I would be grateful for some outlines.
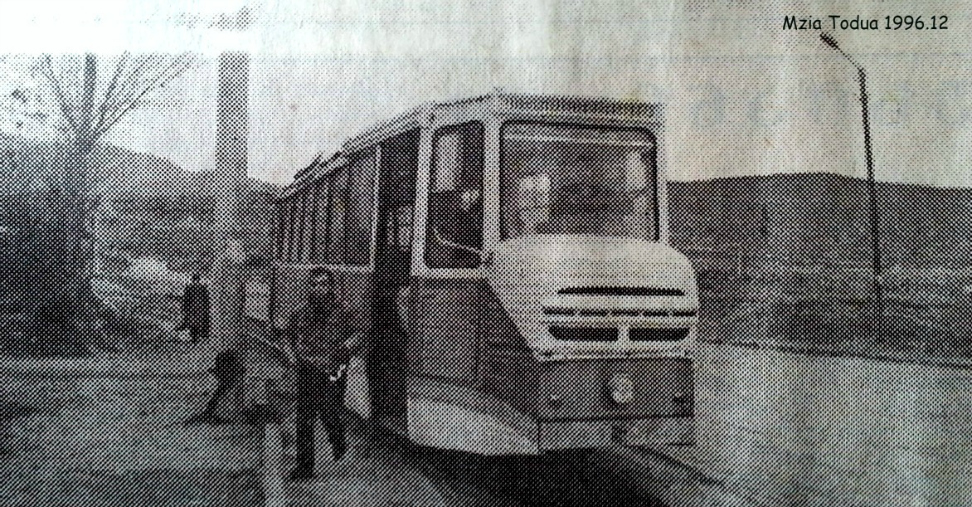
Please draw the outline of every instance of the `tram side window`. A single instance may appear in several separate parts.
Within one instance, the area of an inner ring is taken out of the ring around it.
[[[327,235],[328,231],[329,191],[329,178],[322,178],[315,186],[314,191],[316,195],[315,204],[316,225],[312,257],[312,262],[317,263],[324,263],[326,259]]]
[[[334,176],[332,180],[330,205],[329,206],[330,221],[327,254],[327,263],[332,264],[341,264],[344,245],[344,228],[347,204],[347,197],[348,175],[347,167],[342,167]]]
[[[286,258],[287,262],[293,262],[295,259],[295,251],[294,238],[296,230],[296,223],[299,216],[297,212],[297,199],[291,195],[287,202],[288,215],[287,236],[287,253]]]
[[[303,219],[304,223],[303,238],[302,261],[307,262],[311,262],[311,254],[315,230],[315,220],[316,216],[315,209],[315,200],[316,194],[313,187],[308,186],[304,191],[304,208]]]
[[[376,164],[375,150],[371,149],[356,156],[350,167],[350,178],[348,192],[347,213],[345,221],[344,263],[348,265],[367,265],[370,261],[374,198],[374,187]]]
[[[479,265],[483,239],[482,214],[483,132],[482,123],[473,122],[442,128],[436,132],[433,143],[432,174],[426,235],[425,262],[430,268],[473,268]]]
[[[307,201],[307,196],[306,192],[301,191],[294,200],[295,209],[294,214],[294,235],[292,239],[293,246],[292,251],[292,262],[298,263],[302,261],[303,257],[303,248],[304,244],[303,239],[305,232],[305,213]]]
[[[276,221],[275,235],[276,233],[275,257],[278,262],[285,260],[285,253],[286,237],[285,232],[288,224],[287,222],[286,203],[278,200],[275,207]]]

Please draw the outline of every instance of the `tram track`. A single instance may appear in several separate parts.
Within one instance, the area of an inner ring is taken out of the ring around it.
[[[645,481],[665,483],[658,471],[645,468],[643,476],[635,471],[644,468],[643,460],[633,459],[627,454],[603,450],[552,452],[540,455],[488,456],[419,446],[396,434],[381,428],[374,428],[375,434],[364,438],[374,439],[370,445],[383,448],[400,457],[404,464],[425,477],[447,506],[476,507],[611,507],[621,506],[664,507],[665,503],[651,495],[656,488]],[[350,414],[349,424],[364,436],[371,431],[367,421]],[[680,474],[675,480],[685,479]]]
[[[390,448],[403,459],[406,464],[424,476],[449,507],[520,507],[524,505],[507,498],[499,498],[490,491],[475,482],[483,457],[458,452],[433,449],[418,446],[397,435],[379,429],[379,434],[375,436],[374,445]]]
[[[525,504],[506,498],[500,498],[475,483],[477,475],[464,474],[455,468],[451,469],[443,467],[442,460],[442,451],[421,449],[413,451],[410,461],[432,484],[449,506],[463,507],[467,506],[476,507],[498,507],[502,506],[517,507],[525,507]]]
[[[450,451],[419,449],[412,460],[417,467],[453,505],[484,507],[503,506],[528,507],[582,507],[635,505],[661,507],[661,502],[643,495],[645,488],[634,482],[626,474],[602,470],[600,461],[590,459],[588,453],[561,453],[536,456],[518,456],[490,457]]]

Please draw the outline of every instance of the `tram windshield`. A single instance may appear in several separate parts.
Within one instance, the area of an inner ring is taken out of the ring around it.
[[[504,239],[530,234],[582,234],[635,237],[658,240],[656,161],[655,139],[648,131],[636,129],[516,122],[504,124],[502,132],[502,231]]]

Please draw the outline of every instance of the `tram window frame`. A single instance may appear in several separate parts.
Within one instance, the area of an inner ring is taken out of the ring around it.
[[[330,223],[329,217],[330,207],[330,177],[326,176],[321,178],[314,184],[313,189],[315,196],[315,234],[312,244],[311,262],[320,264],[325,262],[326,258],[329,229]]]
[[[373,147],[356,152],[347,166],[349,172],[347,186],[345,192],[347,206],[345,210],[344,221],[343,259],[344,265],[355,266],[366,266],[370,264],[373,239],[374,221],[374,208],[375,186],[377,171],[377,150]],[[359,233],[359,237],[353,236]]]
[[[481,121],[470,121],[437,128],[433,135],[430,173],[426,214],[425,246],[423,255],[426,266],[433,269],[476,269],[482,265],[481,255],[472,250],[482,251],[483,245],[484,222],[483,205],[483,197],[485,162],[485,127]],[[478,244],[467,245],[455,238],[446,238],[469,249],[464,249],[454,246],[440,243],[437,237],[436,224],[439,220],[435,208],[452,207],[457,213],[462,207],[463,192],[478,190],[478,196],[469,206],[479,205],[478,217]],[[457,157],[459,164],[450,175],[452,179],[450,188],[439,190],[441,171],[439,152],[442,138],[459,133],[458,153]],[[477,183],[475,187],[464,187],[469,182]],[[451,191],[453,195],[441,195]],[[462,134],[467,129],[469,134]],[[455,201],[448,205],[448,200]]]
[[[419,165],[421,137],[422,132],[420,128],[415,128],[386,139],[379,144],[382,153],[378,173],[391,180],[386,182],[381,182],[376,190],[383,193],[379,199],[391,208],[393,216],[380,226],[387,227],[380,234],[379,239],[385,242],[380,246],[386,251],[396,251],[400,253],[408,253],[412,249],[416,183]]]
[[[343,260],[345,219],[347,214],[347,194],[349,179],[349,165],[344,165],[335,171],[331,179],[331,197],[329,201],[329,233],[326,260],[326,264],[338,265],[342,264]],[[338,206],[342,208],[340,213],[336,213]],[[340,223],[336,225],[336,220],[340,217]]]
[[[305,213],[307,201],[307,194],[302,189],[297,192],[295,200],[295,225],[296,229],[294,237],[292,239],[295,245],[293,252],[293,263],[301,263],[303,259],[303,253],[305,226]]]
[[[415,128],[384,140],[380,143],[381,151],[381,160],[379,166],[393,165],[395,169],[391,170],[388,177],[393,181],[384,188],[385,194],[381,198],[393,202],[415,202],[416,180],[419,164],[419,154],[421,139],[421,129]],[[379,169],[379,173],[384,174],[383,169]]]
[[[405,204],[400,204],[395,207],[393,211],[394,215],[394,220],[389,222],[389,227],[395,227],[391,234],[386,233],[385,237],[391,242],[385,245],[386,248],[390,246],[402,253],[406,253],[410,251],[413,240],[414,214],[414,202],[409,202]]]

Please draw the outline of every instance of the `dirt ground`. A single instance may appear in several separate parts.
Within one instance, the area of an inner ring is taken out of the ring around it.
[[[34,365],[23,371],[0,371],[0,506],[103,506],[142,505],[165,506],[254,506],[263,504],[260,477],[262,432],[259,428],[232,424],[217,426],[184,426],[181,421],[202,407],[214,383],[205,373],[165,373],[165,367],[152,371],[114,373],[103,368],[87,369],[79,362],[77,367],[52,369]]]

